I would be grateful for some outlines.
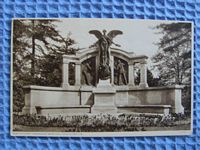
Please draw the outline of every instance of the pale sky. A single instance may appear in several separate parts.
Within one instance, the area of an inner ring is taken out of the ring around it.
[[[158,42],[160,37],[161,37],[161,34],[154,34],[158,31],[156,30],[152,30],[151,27],[155,27],[155,26],[160,24],[161,23],[169,23],[169,21],[160,21],[146,20],[114,19],[76,19],[72,18],[74,19],[62,19],[61,22],[57,22],[56,24],[61,35],[65,37],[67,36],[69,32],[71,32],[71,36],[69,36],[77,42],[76,47],[82,48],[86,48],[90,46],[92,44],[98,40],[95,36],[88,33],[91,30],[98,30],[102,31],[103,29],[107,29],[107,33],[112,30],[121,30],[123,33],[123,35],[119,35],[114,38],[114,42],[121,45],[120,49],[122,49],[126,51],[131,51],[135,53],[137,55],[144,55],[144,54],[150,57],[156,52],[158,48],[157,47],[154,43]],[[112,47],[116,47],[113,44]]]

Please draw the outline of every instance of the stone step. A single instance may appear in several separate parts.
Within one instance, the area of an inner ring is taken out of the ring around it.
[[[113,105],[112,107],[112,105],[108,106],[104,105],[104,106],[93,105],[91,109],[91,113],[95,113],[93,114],[100,113],[117,113],[117,109],[116,106]]]
[[[131,112],[138,113],[154,113],[167,115],[169,114],[171,109],[171,105],[135,105],[129,106],[131,105],[123,105],[125,106],[120,105],[122,106],[117,106],[118,112],[121,113],[127,113]]]

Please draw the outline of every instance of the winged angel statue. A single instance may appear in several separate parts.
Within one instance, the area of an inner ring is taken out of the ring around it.
[[[99,49],[99,63],[98,74],[98,78],[102,80],[106,80],[110,78],[111,74],[110,63],[110,53],[109,49],[112,44],[114,44],[116,46],[120,47],[120,45],[116,44],[113,42],[113,38],[117,36],[118,35],[123,34],[123,32],[119,30],[114,30],[110,31],[106,36],[106,30],[103,30],[103,35],[100,31],[96,30],[92,30],[88,32],[91,34],[94,34],[98,40],[96,43],[98,45]]]

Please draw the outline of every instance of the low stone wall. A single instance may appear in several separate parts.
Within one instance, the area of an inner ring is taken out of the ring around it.
[[[47,115],[52,114],[60,115],[71,114],[76,114],[76,115],[80,113],[80,114],[87,113],[91,113],[91,107],[89,106],[76,106],[72,107],[73,106],[69,107],[36,107],[36,110],[37,114]]]
[[[63,89],[64,88],[54,87],[32,86],[28,86],[24,88],[25,90],[25,106],[22,113],[31,113],[29,114],[37,113],[36,107],[44,108],[41,112],[46,114],[54,110],[48,111],[51,109],[44,109],[47,108],[55,108],[55,112],[59,112],[63,111],[67,113],[78,111],[76,112],[89,112],[89,109],[85,109],[81,110],[80,108],[86,106],[92,106],[94,103],[94,99],[92,91],[94,87],[85,86],[79,87],[81,86],[73,86]],[[184,113],[184,109],[181,103],[181,91],[182,87],[180,86],[157,87],[153,88],[126,87],[122,87],[116,86],[116,95],[115,102],[116,106],[125,106],[120,110],[126,111],[126,110],[134,112],[134,110],[138,112],[141,108],[140,107],[136,108],[135,107],[124,110],[123,109],[130,106],[137,106],[164,105],[171,105],[171,112],[176,113]],[[149,113],[153,112],[153,108],[147,107],[149,108],[144,111]],[[65,111],[64,109],[56,110],[65,107],[69,107]],[[165,109],[160,108],[159,112]],[[74,108],[77,107],[77,109]]]
[[[158,114],[169,115],[171,107],[170,105],[136,105],[132,106],[128,105],[130,106],[118,106],[117,109],[118,107],[118,112],[121,113],[132,113],[130,112],[139,113],[144,113],[149,114],[147,113],[155,114],[153,113]]]
[[[178,85],[174,85],[176,86],[157,87],[143,88],[135,88],[129,89],[129,102],[128,100],[129,105],[171,105],[172,109],[171,108],[172,113],[184,113],[184,109],[181,103],[181,91],[183,87]]]
[[[78,106],[81,104],[80,99],[80,93],[79,88],[71,87],[71,88],[67,90],[63,90],[62,88],[54,87],[33,86],[32,86],[28,86],[24,88],[25,90],[25,105],[24,110],[23,108],[24,113],[36,113],[36,108],[37,106],[44,107],[69,107]]]
[[[80,90],[80,94],[81,98],[80,96],[81,105],[93,105],[94,103],[94,97],[92,93],[93,88],[90,86],[81,86]]]

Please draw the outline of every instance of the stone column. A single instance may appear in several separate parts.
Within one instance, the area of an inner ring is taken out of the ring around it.
[[[110,60],[111,74],[111,84],[114,84],[114,57],[112,56],[111,55]]]
[[[130,74],[128,76],[129,80],[128,78],[129,84],[127,85],[131,86],[135,86],[135,82],[134,79],[135,81],[134,74],[134,64],[129,64],[129,69],[128,73]]]
[[[175,85],[174,88],[174,95],[175,93],[174,97],[175,95],[174,101],[175,99],[174,106],[172,104],[172,111],[175,113],[179,113],[184,114],[184,107],[182,105],[182,89],[185,87],[180,85]]]
[[[80,68],[81,63],[80,62],[76,62],[75,65],[75,84],[76,86],[80,86],[81,82],[81,66]]]
[[[63,59],[62,72],[62,87],[64,88],[69,86],[69,62],[68,61],[64,61]]]
[[[147,68],[146,63],[148,62],[144,61],[140,63],[140,82],[139,86],[142,88],[148,87],[147,78]]]

